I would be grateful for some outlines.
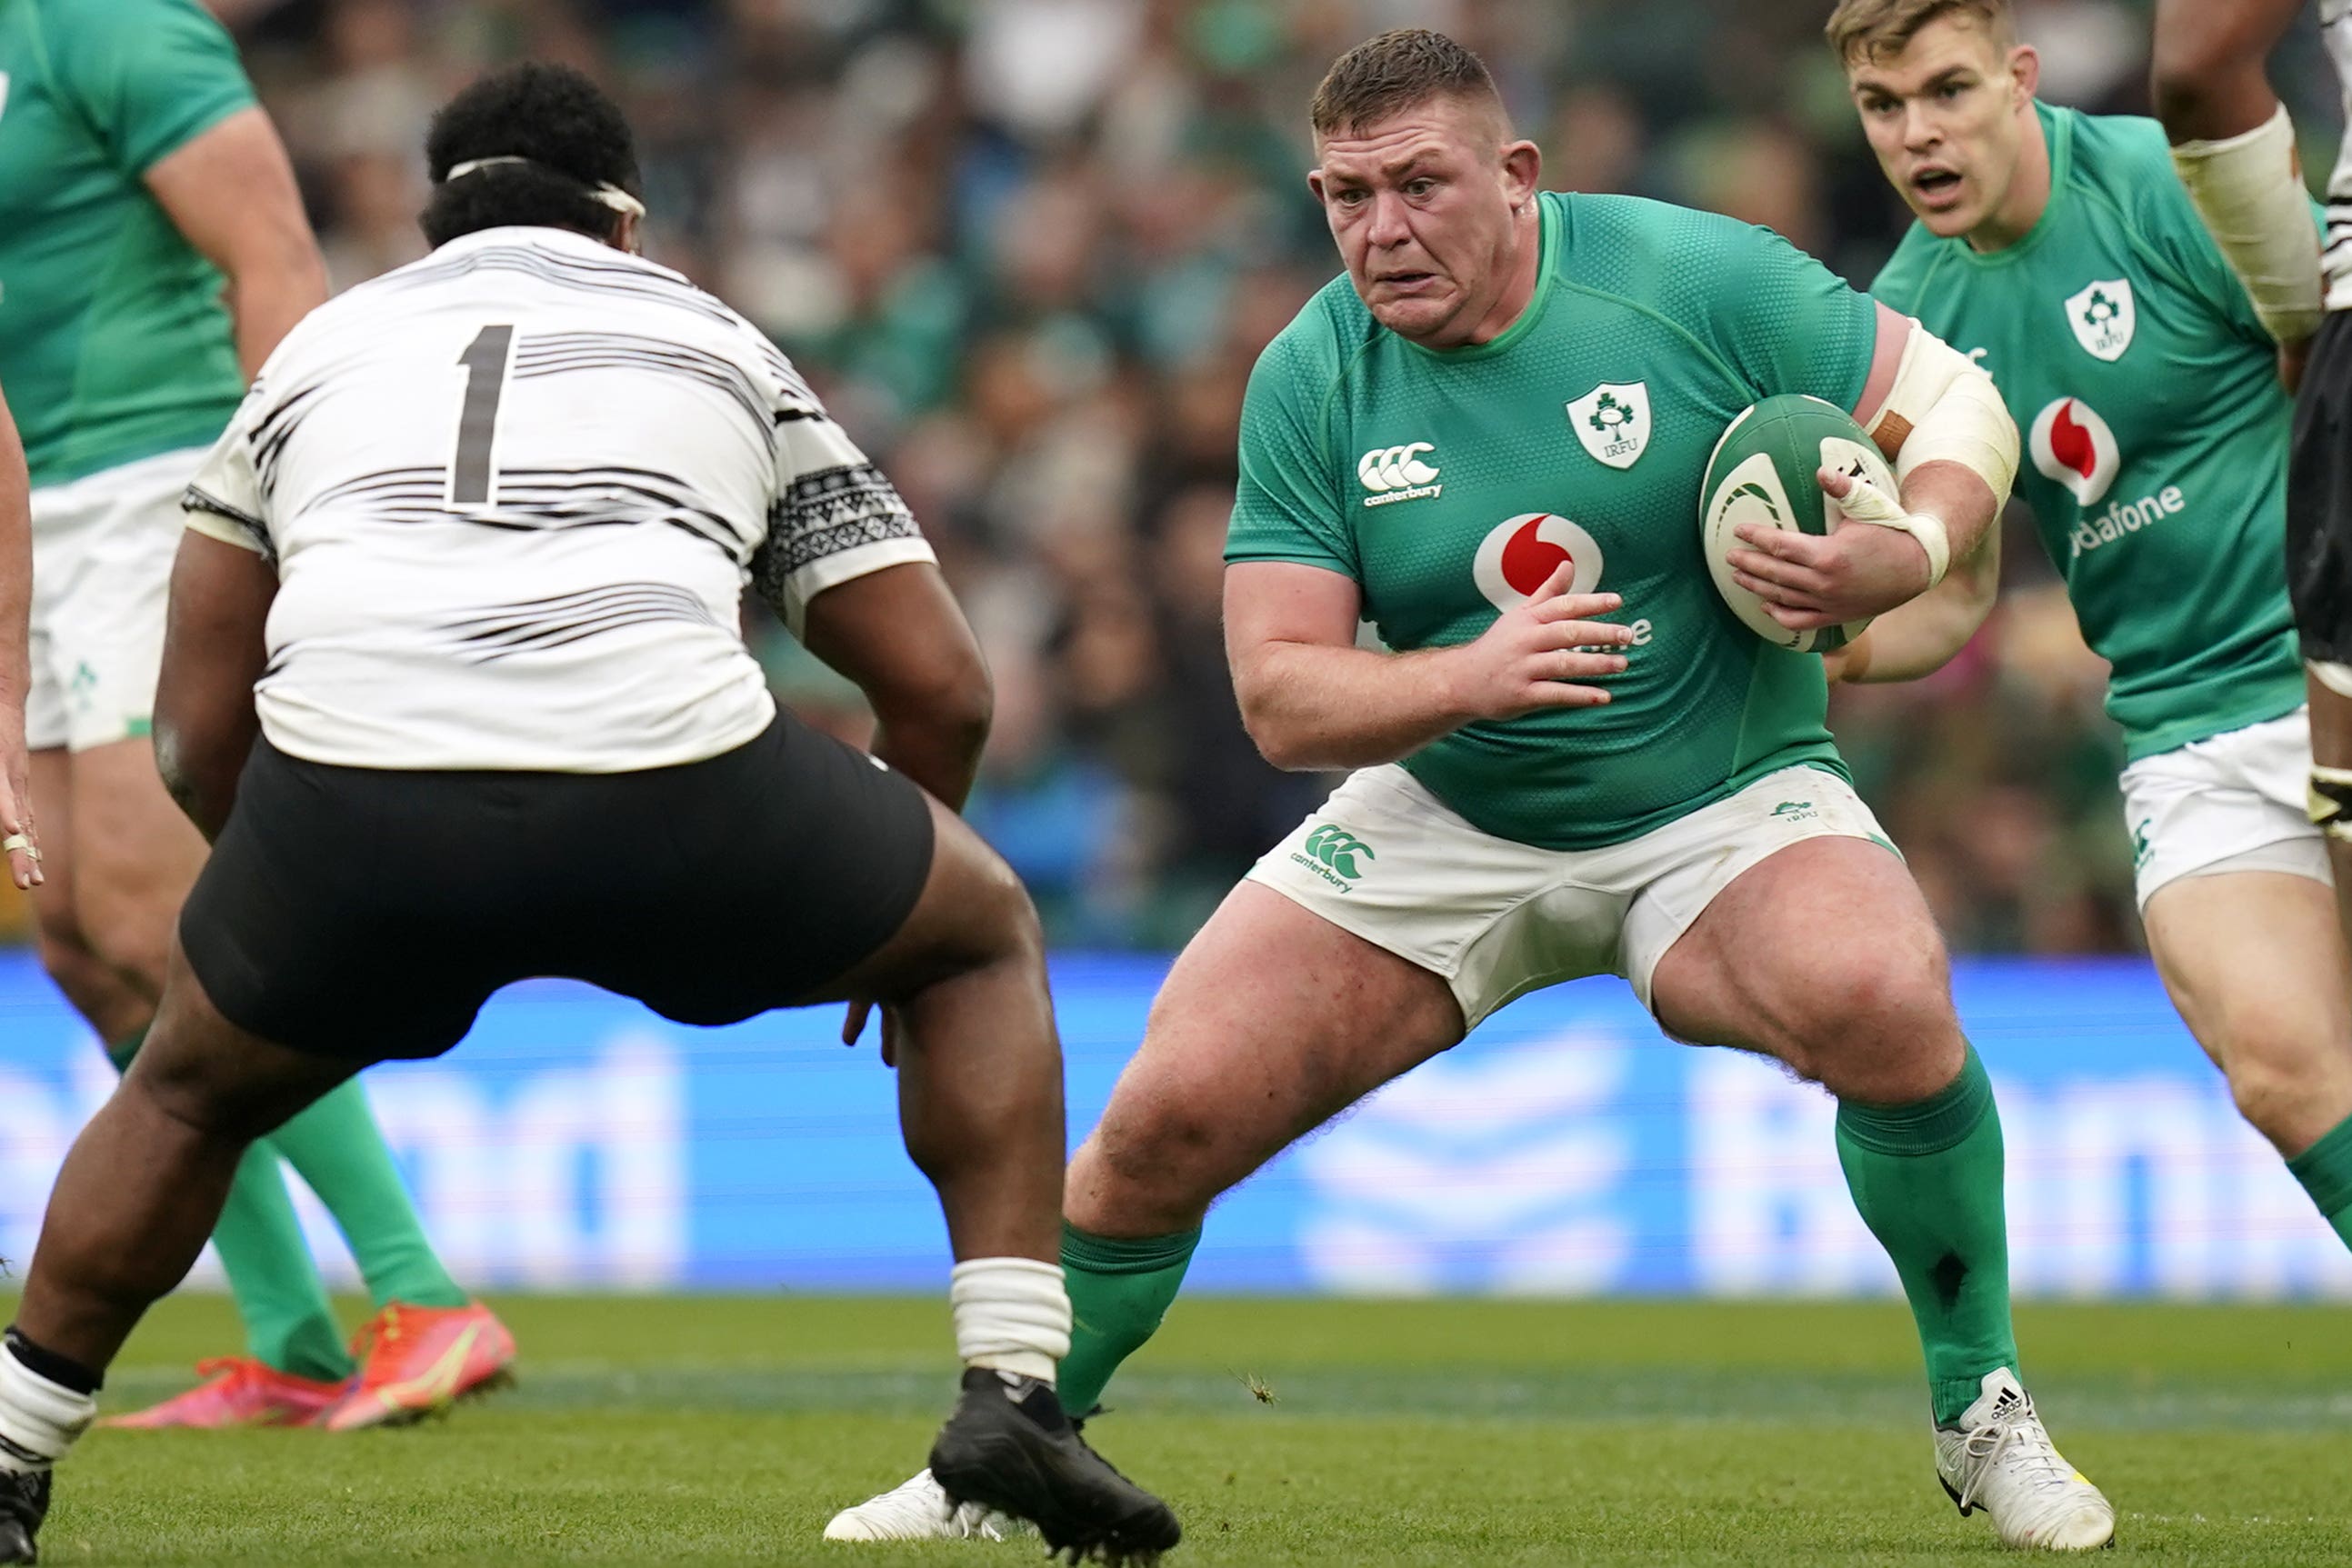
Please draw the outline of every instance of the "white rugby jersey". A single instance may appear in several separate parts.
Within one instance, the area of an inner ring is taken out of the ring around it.
[[[740,634],[740,595],[753,579],[797,631],[803,607],[821,591],[887,566],[935,559],[903,503],[762,333],[677,274],[566,230],[509,226],[470,235],[325,304],[278,346],[186,495],[190,527],[271,557],[281,583],[267,622],[268,664],[256,690],[262,731],[283,752],[319,762],[379,768],[619,772],[698,761],[748,741],[772,721],[775,706]]]
[[[2320,12],[2325,43],[2337,76],[2347,120],[2344,141],[2328,185],[2326,266],[2327,281],[2326,306],[2330,310],[2352,308],[2352,0],[2321,0]]]

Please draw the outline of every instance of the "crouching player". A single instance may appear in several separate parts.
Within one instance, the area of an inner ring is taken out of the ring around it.
[[[459,1042],[492,991],[530,975],[575,976],[701,1025],[839,998],[885,1006],[909,1154],[937,1186],[956,1259],[950,1292],[964,1391],[930,1456],[950,1495],[1033,1519],[1051,1543],[1123,1561],[1175,1544],[1173,1515],[1085,1448],[1052,1393],[1071,1317],[1056,1253],[1064,1131],[1060,1067],[1035,915],[1012,873],[956,816],[987,727],[988,684],[970,633],[905,506],[756,329],[677,275],[636,259],[637,162],[620,111],[578,74],[528,66],[477,82],[437,116],[428,144],[432,256],[322,306],[285,338],[195,478],[174,583],[157,736],[167,780],[215,849],[185,908],[155,1027],[122,1084],[67,1156],[0,1364],[0,1563],[32,1562],[54,1465],[90,1419],[100,1377],[141,1315],[194,1260],[247,1145],[374,1060],[436,1055]],[[870,696],[882,724],[873,759],[778,714],[737,620],[747,580]]]
[[[2310,737],[2284,567],[2286,452],[2292,409],[2278,372],[2280,339],[2309,332],[2264,315],[2200,222],[2155,121],[2083,114],[2038,103],[2036,53],[2017,42],[2007,0],[1845,0],[1828,26],[1874,151],[1918,219],[1873,288],[1878,298],[1981,358],[2027,439],[2020,489],[2065,581],[2087,642],[2113,665],[2106,706],[2125,732],[2128,761],[2120,783],[2137,855],[2137,893],[2152,955],[2183,1019],[2225,1072],[2241,1112],[2276,1148],[2341,1237],[2352,1239],[2352,971],[2332,900],[2327,853],[2305,809]],[[1877,622],[1843,661],[1845,679],[1911,679],[1940,666],[1966,642],[1991,607],[1997,564],[1988,545],[1929,596]],[[2315,259],[2317,237],[2307,197],[2294,211]]]
[[[1069,1172],[1064,1252],[1077,1322],[1061,1397],[1080,1414],[1174,1300],[1210,1203],[1280,1150],[1527,992],[1589,975],[1622,975],[1672,1035],[1769,1054],[1838,1098],[1836,1145],[1858,1209],[1889,1255],[1913,1307],[1928,1371],[1935,1465],[1946,1487],[2013,1544],[2071,1549],[2109,1540],[2113,1510],[2055,1450],[2020,1381],[2009,1306],[2001,1134],[1988,1082],[1950,1005],[1947,957],[1922,897],[1851,788],[1823,721],[1827,691],[1819,659],[1768,645],[1730,613],[1713,587],[1694,515],[1710,451],[1731,419],[1765,395],[1807,392],[1853,412],[1898,454],[1901,490],[1799,561],[1745,558],[1791,582],[1786,622],[1824,625],[1904,603],[1978,544],[2010,489],[2016,432],[1981,371],[1766,231],[1653,202],[1543,192],[1537,147],[1516,136],[1485,66],[1442,34],[1409,28],[1371,38],[1332,66],[1309,114],[1320,164],[1308,177],[1346,267],[1266,349],[1247,391],[1225,589],[1227,641],[1242,712],[1263,751],[1285,767],[1356,771],[1227,898],[1175,964],[1102,1120]],[[885,1510],[936,1519],[919,1480],[835,1521],[835,1533],[891,1534]],[[1356,646],[1366,616],[1393,653]]]

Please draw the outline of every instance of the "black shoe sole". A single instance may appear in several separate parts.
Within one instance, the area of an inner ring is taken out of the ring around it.
[[[1068,1553],[1072,1563],[1092,1560],[1108,1564],[1149,1564],[1181,1541],[1181,1526],[1165,1504],[1122,1477],[1070,1430],[1054,1433],[1038,1427],[1010,1403],[966,1397],[942,1430],[929,1458],[933,1476],[953,1504],[978,1503],[1033,1522],[1054,1554]]]
[[[31,1564],[38,1562],[37,1549],[34,1537],[15,1520],[0,1521],[0,1564]]]

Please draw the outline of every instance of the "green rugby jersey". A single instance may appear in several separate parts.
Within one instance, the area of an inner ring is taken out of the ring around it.
[[[2045,544],[2063,576],[2087,643],[2113,665],[2106,703],[2135,759],[2293,711],[2305,697],[2284,572],[2284,471],[2293,403],[2276,376],[2275,348],[2174,174],[2165,135],[2156,121],[2038,106],[2052,162],[2052,197],[2037,225],[2012,246],[1986,254],[1915,225],[1871,289],[1991,371],[2024,440],[2017,493],[2031,505]]]
[[[1706,460],[1729,420],[1767,394],[1809,392],[1850,409],[1861,395],[1874,347],[1874,307],[1775,235],[1714,215],[1632,198],[1548,193],[1541,198],[1541,267],[1531,304],[1503,335],[1483,345],[1433,351],[1378,326],[1343,274],[1319,293],[1260,357],[1245,397],[1228,561],[1296,561],[1350,576],[1387,645],[1402,652],[1471,642],[1570,558],[1580,591],[1617,591],[1637,635],[1609,706],[1469,724],[1403,762],[1441,800],[1485,831],[1542,847],[1578,850],[1628,841],[1794,762],[1843,771],[1823,721],[1826,688],[1819,657],[1772,648],[1740,624],[1717,596],[1700,550],[1699,498]]]
[[[245,390],[217,272],[186,243],[142,182],[150,167],[254,99],[231,39],[195,0],[0,0],[0,376],[21,431],[37,488],[169,450],[209,444],[224,428]]]

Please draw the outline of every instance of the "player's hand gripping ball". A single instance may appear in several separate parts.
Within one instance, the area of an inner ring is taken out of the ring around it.
[[[1734,530],[1745,523],[1824,536],[1836,528],[1847,514],[1820,486],[1817,472],[1824,467],[1865,481],[1888,499],[1898,496],[1896,477],[1875,444],[1849,413],[1826,401],[1802,394],[1783,394],[1754,403],[1730,423],[1710,457],[1703,484],[1700,522],[1703,549],[1715,584],[1731,612],[1761,638],[1791,651],[1822,653],[1843,645],[1867,627],[1867,620],[1814,630],[1790,630],[1770,617],[1760,597],[1735,581],[1728,552],[1748,548]]]

